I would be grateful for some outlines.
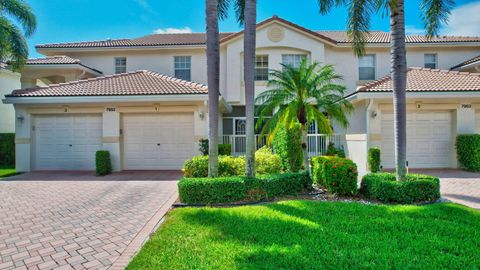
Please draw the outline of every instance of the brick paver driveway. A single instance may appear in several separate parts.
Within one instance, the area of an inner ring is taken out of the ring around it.
[[[475,173],[452,169],[445,169],[441,170],[435,169],[429,170],[417,170],[416,172],[430,174],[439,177],[441,181],[441,189],[442,197],[457,203],[466,205],[473,208],[480,209],[480,173]]]
[[[0,183],[0,269],[54,269],[73,269],[98,268],[123,269],[131,258],[139,249],[177,197],[176,181],[181,175],[177,172],[124,172],[103,177],[94,177],[92,173],[78,172],[35,172],[4,179]]]

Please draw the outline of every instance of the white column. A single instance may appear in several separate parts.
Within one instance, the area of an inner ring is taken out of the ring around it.
[[[457,125],[456,130],[457,130],[457,134],[471,134],[475,133],[475,111],[472,107],[471,104],[461,104],[457,109],[456,114],[457,118],[456,121]]]
[[[121,163],[120,140],[120,113],[116,111],[105,111],[103,114],[103,131],[102,140],[104,149],[109,151],[111,158],[113,171],[121,171]]]
[[[16,104],[15,109],[15,154],[16,158],[15,165],[17,172],[26,172],[31,171],[31,151],[32,129],[32,118],[30,114],[28,114],[25,108],[18,107]]]

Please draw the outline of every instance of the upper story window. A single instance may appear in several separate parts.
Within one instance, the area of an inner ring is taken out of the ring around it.
[[[174,76],[177,78],[189,81],[191,81],[191,56],[174,56]]]
[[[376,69],[376,58],[374,54],[367,54],[359,58],[359,80],[373,80],[375,79]]]
[[[267,81],[269,76],[268,59],[268,55],[258,55],[256,56],[255,65],[255,70],[254,79],[257,81]]]
[[[283,54],[282,57],[282,64],[294,67],[295,68],[299,68],[302,60],[307,58],[307,55],[301,54]]]
[[[126,57],[115,57],[114,61],[115,63],[115,73],[117,74],[121,73],[125,73],[127,69],[126,67],[127,61]]]
[[[427,68],[436,69],[437,67],[437,54],[424,54],[424,67]]]

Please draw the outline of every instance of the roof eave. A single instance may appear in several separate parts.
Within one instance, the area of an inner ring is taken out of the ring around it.
[[[416,92],[408,91],[406,93],[406,98],[437,98],[441,99],[446,98],[480,98],[480,89],[477,90],[459,91],[454,90],[448,91],[414,91]],[[348,101],[355,100],[360,100],[374,98],[392,98],[394,92],[390,91],[386,91],[364,92],[359,92],[357,91],[345,97]]]

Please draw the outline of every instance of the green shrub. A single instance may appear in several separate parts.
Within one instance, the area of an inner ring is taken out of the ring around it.
[[[329,142],[328,147],[327,145],[327,150],[325,154],[327,156],[333,156],[337,155],[337,150],[334,143],[333,142]]]
[[[209,155],[209,140],[207,139],[200,139],[199,144],[199,151],[205,156]],[[218,144],[218,154],[221,155],[231,155],[231,144]]]
[[[325,156],[317,156],[311,158],[312,168],[312,179],[314,184],[324,186],[324,183],[322,179],[322,173],[323,163],[329,159],[331,157]]]
[[[219,156],[219,165],[218,174],[220,177],[227,176],[235,176],[244,175],[245,167],[245,157]],[[208,156],[196,156],[191,159],[185,161],[183,166],[184,176],[187,177],[208,177]]]
[[[307,172],[300,173],[292,173],[265,175],[255,178],[249,178],[237,176],[233,177],[205,178],[182,178],[178,184],[180,200],[185,203],[198,203],[202,204],[223,203],[242,201],[258,201],[267,199],[271,199],[277,196],[294,195],[311,188],[311,180]]]
[[[346,158],[345,151],[343,145],[342,145],[338,148],[337,149],[337,156],[342,158]]]
[[[231,154],[231,146],[232,148],[231,144],[220,144],[219,143],[218,148],[219,155],[223,155],[230,156]]]
[[[276,135],[273,141],[273,148],[275,153],[279,155],[281,161],[281,165],[283,170],[289,172],[297,172],[302,169],[303,163],[302,135],[302,128],[300,124],[295,124],[288,129],[284,128],[281,128]]]
[[[256,151],[255,154],[255,170],[257,174],[273,174],[280,173],[282,168],[281,167],[281,161],[279,155],[275,154],[273,154],[272,149],[266,146],[264,146]]]
[[[416,174],[406,174],[406,181],[396,181],[396,176],[392,173],[371,173],[364,176],[362,180],[360,191],[365,197],[374,199],[388,203],[394,203],[409,204],[417,202],[434,201],[440,198],[440,182],[438,178],[433,176]]]
[[[356,164],[352,161],[348,159],[344,158],[336,157],[329,157],[322,163],[321,174],[321,178],[324,186],[329,192],[340,195],[347,196],[355,195],[357,192],[357,183],[358,173]]]
[[[112,167],[110,155],[109,151],[103,150],[98,150],[100,151],[96,151],[95,159],[96,163],[96,174],[99,175],[103,176],[111,173],[112,171]]]
[[[470,171],[480,171],[480,134],[462,134],[458,135],[457,134],[456,143],[457,159],[462,167]]]
[[[367,159],[368,163],[368,167],[372,173],[375,173],[380,171],[381,158],[380,157],[381,153],[380,148],[376,147],[374,147],[368,149],[368,155]]]
[[[0,136],[0,166],[14,166],[15,164],[15,134],[13,133],[1,133]]]

